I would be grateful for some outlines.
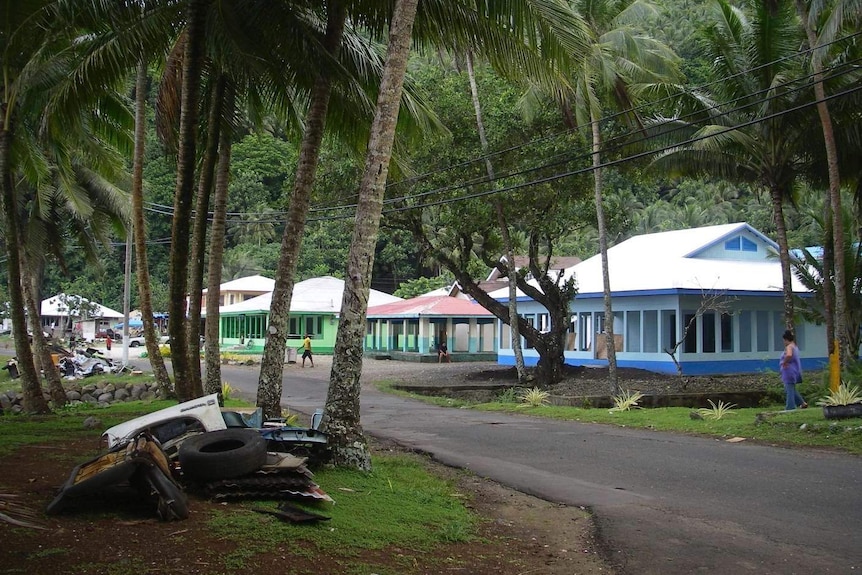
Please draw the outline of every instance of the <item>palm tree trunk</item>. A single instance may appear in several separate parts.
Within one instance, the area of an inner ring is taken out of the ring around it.
[[[33,273],[32,264],[26,254],[22,253],[22,279],[23,293],[26,303],[28,315],[30,319],[36,363],[39,367],[38,371],[43,373],[48,384],[49,392],[54,409],[61,408],[67,404],[68,400],[65,390],[62,385],[58,368],[54,365],[49,347],[42,330],[40,309],[37,303],[37,278],[41,274]]]
[[[833,280],[835,263],[834,248],[833,221],[831,203],[825,200],[824,204],[823,227],[822,281],[822,289],[828,353],[831,359],[836,352],[835,329],[834,284]],[[840,373],[832,373],[832,364],[830,361],[830,388],[834,387],[833,391],[837,391],[840,381]]]
[[[797,10],[810,47],[813,51],[811,60],[814,71],[813,81],[818,113],[821,123],[826,151],[829,182],[829,199],[831,206],[833,223],[834,275],[835,301],[835,330],[838,341],[837,351],[839,365],[844,365],[854,358],[857,353],[850,351],[848,343],[847,320],[846,279],[843,220],[840,189],[840,178],[837,149],[831,116],[826,99],[823,77],[823,68],[821,58],[817,50],[819,47],[817,37],[810,24],[809,12],[804,0],[796,0]]]
[[[225,82],[222,75],[216,82],[212,95],[208,123],[207,141],[200,172],[193,232],[189,288],[189,314],[188,337],[191,384],[193,395],[203,395],[203,388],[201,379],[200,350],[200,331],[204,264],[205,260],[208,214],[216,163],[218,159],[219,137]]]
[[[359,190],[358,204],[347,266],[339,327],[336,339],[328,393],[324,413],[323,429],[329,433],[329,444],[332,461],[336,464],[370,470],[370,457],[360,423],[360,407],[359,398],[365,324],[372,271],[389,163],[391,156],[404,78],[407,68],[413,24],[419,0],[396,0],[392,21],[386,58],[373,122],[371,128],[363,175]]]
[[[770,194],[772,202],[773,214],[779,248],[779,258],[781,267],[784,311],[784,319],[785,329],[792,330],[794,325],[794,307],[791,277],[791,271],[789,251],[785,218],[783,214],[783,198],[787,197],[777,186],[770,186]]]
[[[192,379],[189,351],[186,312],[191,207],[194,197],[194,180],[196,149],[195,133],[196,129],[200,81],[203,53],[204,28],[207,0],[193,0],[188,4],[187,15],[185,56],[183,62],[180,124],[178,138],[177,180],[174,200],[170,268],[169,330],[171,337],[171,356],[178,398],[183,402],[195,398],[194,391],[190,384]]]
[[[614,332],[614,319],[612,307],[608,257],[608,243],[606,225],[603,208],[602,190],[603,184],[601,161],[601,148],[602,142],[599,121],[594,112],[591,111],[592,142],[595,203],[602,266],[603,286],[604,312],[605,319],[604,324],[609,370],[608,374],[610,390],[612,395],[618,395],[619,389]]]
[[[219,393],[220,403],[223,403],[220,363],[220,320],[219,309],[226,222],[226,214],[229,184],[232,137],[229,129],[221,128],[220,133],[219,154],[213,203],[213,220],[211,225],[206,307],[206,320],[205,354],[206,376],[205,390],[206,394]],[[225,109],[233,110],[235,105],[234,90],[229,84],[225,89]]]
[[[136,274],[145,340],[149,360],[156,382],[157,394],[161,397],[173,396],[172,384],[163,359],[159,351],[159,346],[155,331],[149,273],[148,269],[145,225],[143,205],[143,166],[145,147],[146,113],[146,96],[147,74],[146,64],[142,61],[138,66],[135,93],[135,136],[132,182],[132,210],[136,265]]]
[[[519,383],[524,383],[527,378],[518,323],[517,298],[517,268],[515,264],[514,252],[508,226],[501,201],[495,197],[494,204],[507,261],[509,296],[508,304],[511,341],[514,356],[517,375]],[[466,61],[472,100],[476,117],[477,127],[483,154],[485,158],[486,169],[491,185],[495,185],[495,174],[489,154],[489,145],[487,140],[474,70],[472,51],[468,50],[466,56]]]
[[[7,255],[7,271],[12,327],[19,372],[22,380],[23,410],[28,413],[49,413],[50,410],[42,392],[40,380],[34,364],[34,360],[27,332],[24,295],[21,280],[20,244],[18,231],[19,225],[17,197],[10,172],[11,168],[10,159],[12,136],[9,104],[4,101],[0,106],[0,117],[4,122],[0,132],[0,185],[2,189],[3,208],[5,220],[5,235]]]
[[[259,379],[256,402],[257,406],[262,408],[265,417],[277,417],[281,415],[281,401],[285,351],[289,327],[289,314],[297,266],[318,163],[330,98],[332,82],[330,76],[324,69],[315,81],[301,144],[299,159],[282,241],[271,304],[267,337],[265,342]],[[325,43],[326,50],[335,57],[342,40],[346,15],[345,8],[341,2],[330,2]]]

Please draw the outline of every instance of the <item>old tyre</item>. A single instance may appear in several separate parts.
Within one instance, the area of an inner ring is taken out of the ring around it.
[[[182,520],[188,518],[189,514],[187,499],[185,495],[180,488],[157,467],[154,467],[147,470],[146,477],[149,483],[158,497],[158,503],[157,512],[161,520],[165,521]]]
[[[193,479],[205,481],[234,478],[254,472],[261,468],[266,462],[266,442],[255,429],[226,429],[197,435],[183,441],[178,450],[179,460],[184,474]]]

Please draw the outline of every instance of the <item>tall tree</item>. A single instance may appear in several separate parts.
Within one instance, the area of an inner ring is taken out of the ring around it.
[[[633,125],[641,125],[634,106],[639,95],[659,84],[678,81],[677,58],[668,47],[641,32],[638,28],[655,9],[648,2],[637,0],[613,0],[605,2],[594,2],[590,0],[576,0],[572,7],[586,19],[591,41],[591,48],[588,56],[576,74],[571,95],[564,95],[565,102],[571,100],[577,121],[584,126],[589,125],[592,139],[592,163],[594,179],[594,199],[603,277],[604,325],[609,368],[609,382],[612,394],[618,393],[619,388],[616,371],[616,351],[608,255],[608,235],[603,196],[603,164],[602,119],[605,106],[611,105],[623,111]]]
[[[43,396],[27,333],[20,253],[19,201],[13,180],[14,167],[12,153],[17,130],[26,128],[26,119],[24,115],[31,91],[36,88],[34,77],[43,61],[43,35],[48,30],[46,2],[32,1],[18,3],[3,10],[0,25],[0,65],[2,69],[2,95],[0,101],[0,182],[4,217],[4,228],[7,257],[7,269],[12,329],[22,382],[23,406],[26,412],[45,413],[50,410]]]
[[[203,281],[207,243],[208,214],[217,165],[222,113],[224,104],[225,78],[220,74],[209,88],[209,112],[206,125],[206,142],[201,163],[193,227],[189,277],[189,308],[188,335],[190,374],[193,378],[192,390],[203,392],[200,364],[200,339]]]
[[[810,9],[809,3],[804,0],[796,0],[795,6],[811,52],[810,64],[814,71],[814,88],[817,110],[822,130],[825,147],[828,172],[830,208],[832,216],[832,249],[830,253],[834,255],[833,279],[834,287],[834,307],[833,322],[838,341],[829,341],[830,354],[838,353],[837,362],[840,365],[855,355],[858,348],[849,347],[850,342],[847,323],[848,308],[846,296],[846,290],[844,236],[841,197],[841,184],[838,153],[832,118],[826,98],[823,67],[824,50],[817,34],[817,24],[821,16],[818,2],[811,2],[815,9]],[[830,385],[835,391],[840,381],[840,376],[837,369],[833,368]],[[860,19],[858,15],[853,19]],[[830,36],[828,40],[835,39]]]
[[[173,387],[162,356],[159,350],[159,342],[156,336],[147,251],[147,234],[143,203],[143,169],[145,149],[147,74],[146,64],[143,60],[137,66],[135,89],[135,130],[132,169],[132,189],[131,193],[132,211],[132,224],[139,303],[148,358],[154,375],[158,396],[165,397],[173,396]]]
[[[653,164],[654,168],[677,174],[720,177],[730,181],[753,183],[769,192],[782,272],[785,328],[792,329],[794,320],[794,303],[791,282],[791,268],[784,204],[791,201],[799,172],[805,169],[805,148],[808,144],[806,127],[810,122],[806,111],[791,112],[810,101],[810,97],[794,87],[790,81],[800,77],[800,68],[794,56],[802,39],[792,4],[746,1],[742,10],[723,0],[715,0],[715,20],[704,33],[707,56],[713,64],[713,82],[703,89],[685,93],[681,100],[680,115],[669,120],[660,117],[654,125],[656,130],[680,145],[658,155]]]
[[[505,252],[509,292],[508,307],[511,342],[514,355],[517,375],[519,384],[525,382],[527,377],[521,344],[517,306],[517,269],[512,241],[502,202],[496,194],[493,200]],[[471,94],[482,152],[484,156],[489,182],[494,185],[496,178],[490,154],[490,147],[487,140],[473,62],[473,53],[468,49],[466,56],[466,63]]]
[[[207,282],[205,340],[206,379],[204,389],[207,394],[222,393],[220,346],[219,342],[220,332],[219,307],[221,303],[220,285],[224,251],[225,229],[232,143],[232,132],[225,126],[219,130],[220,137],[218,163],[216,171],[215,194],[213,200],[213,213],[210,234],[210,243]],[[234,88],[232,84],[225,83],[225,110],[233,110],[235,106]]]
[[[348,262],[338,330],[322,427],[332,437],[329,446],[335,464],[370,470],[370,457],[360,423],[359,412],[359,397],[363,342],[372,269],[386,183],[394,140],[402,89],[409,56],[412,30],[419,0],[396,0],[390,31],[386,59],[359,192],[359,196]]]
[[[313,86],[300,148],[300,155],[282,240],[270,312],[270,321],[262,361],[257,394],[257,405],[270,417],[281,415],[282,377],[291,299],[299,256],[325,127],[333,81],[332,73],[325,67],[321,67]],[[324,50],[333,57],[337,56],[344,31],[346,12],[344,5],[339,2],[330,2],[327,11],[327,23],[323,43]]]
[[[177,151],[178,155],[171,241],[169,323],[172,351],[171,356],[177,395],[182,402],[198,396],[192,385],[195,380],[191,373],[186,312],[186,303],[188,283],[191,209],[194,196],[197,121],[199,92],[203,64],[205,33],[204,26],[210,0],[189,0],[186,15],[182,69],[182,87]]]

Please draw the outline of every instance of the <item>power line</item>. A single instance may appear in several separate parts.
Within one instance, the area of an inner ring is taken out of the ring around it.
[[[687,89],[629,110],[602,117],[596,122],[606,122],[620,116],[678,98],[685,93],[694,93],[710,86],[795,58],[809,54],[814,51],[809,48],[711,82]],[[506,153],[571,134],[579,130],[585,130],[589,124],[494,152],[389,184],[387,188],[423,180],[429,177]],[[489,181],[486,175],[455,184],[411,195],[384,199],[386,205],[469,187]],[[699,114],[761,94],[772,92],[776,89],[807,80],[813,77],[813,73],[806,76],[795,78],[771,87],[744,95],[671,120],[675,122]],[[579,159],[590,158],[594,153],[588,152],[567,157],[563,154],[557,155],[561,160],[500,175],[497,180],[505,179],[567,164]],[[591,171],[592,167],[498,189],[500,193]],[[146,210],[158,214],[173,216],[173,207],[147,201]],[[605,153],[620,148],[615,142],[626,140],[634,131],[630,131],[606,141],[601,151]],[[666,148],[638,154],[603,164],[603,166],[610,166],[682,145],[678,143]],[[338,206],[312,208],[309,212],[353,211],[357,204],[336,205]],[[283,224],[282,219],[259,220],[233,220],[228,225],[257,224]],[[719,118],[780,96],[776,95],[725,111],[712,118]],[[810,106],[806,104],[789,110],[745,123],[730,129],[737,129]],[[352,213],[351,214],[307,218],[309,222],[332,221],[352,217]],[[860,31],[844,36],[817,49],[855,38],[862,33]],[[414,206],[414,208],[451,203],[456,198]],[[833,66],[830,70],[849,66],[860,60],[856,59]],[[228,215],[239,216],[257,214],[261,212],[236,212]],[[462,197],[466,199],[488,195],[488,191]],[[828,100],[852,93],[854,89],[826,98]],[[651,139],[650,135],[634,142],[626,142],[630,145]],[[276,216],[288,213],[283,211],[273,211],[266,214]],[[811,84],[805,84],[789,92],[807,89]],[[831,75],[827,79],[840,77],[849,71]],[[384,212],[404,211],[404,207]],[[665,136],[676,129],[664,132]],[[655,125],[659,128],[667,122]]]

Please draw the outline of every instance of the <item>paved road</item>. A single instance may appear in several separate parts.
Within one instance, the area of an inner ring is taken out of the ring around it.
[[[365,432],[429,453],[442,462],[470,470],[521,491],[549,500],[592,508],[611,559],[625,575],[730,574],[750,573],[767,574],[862,573],[862,458],[811,450],[787,449],[639,430],[436,407],[383,394],[366,385],[362,391],[362,421]],[[286,366],[284,403],[307,414],[324,404],[329,371],[321,356],[315,369]],[[222,377],[253,400],[258,370],[246,368],[226,368]]]

